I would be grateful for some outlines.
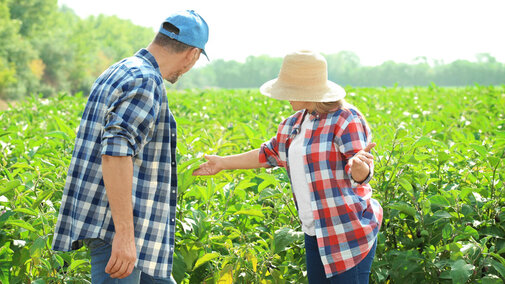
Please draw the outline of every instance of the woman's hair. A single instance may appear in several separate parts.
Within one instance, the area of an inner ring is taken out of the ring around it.
[[[345,100],[343,99],[340,100],[331,102],[316,102],[314,106],[315,106],[314,109],[317,113],[321,114],[325,114],[339,109],[342,108],[345,103]]]
[[[193,47],[186,44],[173,39],[166,35],[158,32],[155,37],[153,41],[156,44],[160,46],[168,49],[173,52],[178,53],[182,52]],[[163,28],[168,31],[172,32],[178,35],[179,33],[179,29],[173,25],[167,22],[163,23]]]

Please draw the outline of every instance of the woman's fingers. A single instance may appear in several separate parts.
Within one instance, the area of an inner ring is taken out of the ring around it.
[[[373,161],[373,155],[370,159],[368,156],[364,155],[358,155],[357,158],[362,161],[366,163],[367,165],[371,165],[371,164]]]
[[[370,143],[363,149],[365,152],[370,152],[372,148],[374,148],[376,145],[376,143],[372,143],[374,142]]]

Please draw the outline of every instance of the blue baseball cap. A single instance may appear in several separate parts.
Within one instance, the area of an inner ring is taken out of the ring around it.
[[[169,16],[161,25],[159,32],[171,38],[190,46],[196,47],[201,49],[203,54],[209,59],[205,51],[205,44],[207,43],[209,30],[207,24],[201,16],[192,10],[186,10],[177,12]],[[176,27],[179,31],[178,35],[163,28],[163,24],[169,23]]]

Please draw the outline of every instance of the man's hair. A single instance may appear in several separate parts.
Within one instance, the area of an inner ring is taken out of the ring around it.
[[[178,53],[185,51],[188,49],[192,48],[192,46],[186,44],[178,41],[166,35],[159,32],[158,32],[153,41],[156,44],[160,46],[168,49],[173,52]],[[163,25],[163,28],[168,31],[172,32],[178,35],[179,33],[179,29],[173,25],[169,23],[165,22]]]

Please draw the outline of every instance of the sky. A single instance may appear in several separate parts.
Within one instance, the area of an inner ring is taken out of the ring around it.
[[[157,31],[162,21],[174,11],[192,9],[201,15],[209,25],[209,40],[206,46],[206,51],[210,59],[219,59],[243,61],[249,56],[269,55],[279,57],[299,49],[308,49],[329,54],[344,51],[352,51],[358,55],[362,65],[378,65],[388,60],[399,62],[411,63],[419,56],[426,56],[429,62],[436,60],[448,63],[458,59],[476,61],[475,55],[479,53],[488,53],[501,62],[505,62],[505,0],[457,0],[345,0],[313,0],[309,1],[291,0],[256,0],[252,1],[226,0],[182,0],[178,1],[158,0],[58,0],[58,4],[70,7],[82,18],[100,14],[115,15],[123,19],[129,19],[135,24],[152,28]]]

